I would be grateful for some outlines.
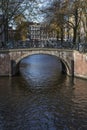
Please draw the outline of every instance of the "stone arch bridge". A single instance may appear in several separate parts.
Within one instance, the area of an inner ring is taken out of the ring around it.
[[[66,73],[70,76],[75,76],[85,78],[87,79],[87,54],[80,53],[76,51],[64,49],[60,49],[48,48],[30,48],[26,49],[16,49],[4,50],[0,50],[0,76],[10,76],[14,75],[18,72],[19,68],[19,64],[22,59],[28,56],[35,54],[45,54],[52,55],[58,57],[58,60],[59,58],[62,64],[62,70],[67,72]]]

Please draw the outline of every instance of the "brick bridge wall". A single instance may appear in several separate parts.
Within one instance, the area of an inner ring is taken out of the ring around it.
[[[17,67],[20,61],[25,57],[30,56],[28,55],[39,54],[47,54],[57,56],[62,62],[65,66],[67,71],[67,74],[71,76],[73,75],[78,77],[85,78],[87,79],[87,54],[80,53],[76,51],[67,50],[63,49],[53,49],[41,48],[43,49],[38,48],[34,48],[32,49],[13,49],[8,51],[4,50],[6,51],[0,51],[0,76],[10,76],[14,75],[18,71],[18,67]]]
[[[87,79],[87,53],[80,53],[76,51],[74,51],[74,75],[77,77],[83,78]]]
[[[0,55],[0,76],[8,76],[10,73],[10,69],[11,71],[10,66],[10,57],[9,52],[3,52],[5,53],[1,52]]]

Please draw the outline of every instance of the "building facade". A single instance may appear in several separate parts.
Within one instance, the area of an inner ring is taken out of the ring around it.
[[[51,39],[56,38],[56,36],[55,32],[51,31],[50,33],[48,29],[47,31],[47,28],[45,24],[41,24],[33,23],[33,24],[29,26],[30,39],[34,41],[43,41]]]

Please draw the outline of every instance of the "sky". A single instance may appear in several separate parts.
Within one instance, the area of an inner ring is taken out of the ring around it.
[[[46,8],[45,7],[50,5],[48,4],[52,1],[50,0],[38,0],[40,1],[39,4],[40,9],[42,8]],[[41,14],[37,16],[38,23],[39,22],[43,22],[44,18],[44,15]]]
[[[40,10],[48,5],[49,5],[49,0],[38,0],[38,4],[34,5],[33,4],[34,8],[33,6],[31,10],[29,9],[25,12],[27,19],[31,20],[32,18],[34,22],[43,22],[44,17],[43,16],[45,15],[41,14]],[[35,15],[32,15],[32,9],[35,13]]]

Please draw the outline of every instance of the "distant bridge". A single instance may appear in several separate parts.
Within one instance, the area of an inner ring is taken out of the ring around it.
[[[4,50],[0,50],[0,76],[11,76],[16,74],[19,70],[19,64],[22,59],[28,56],[36,54],[43,54],[52,55],[58,57],[58,58],[61,62],[63,72],[65,72],[70,76],[75,76],[85,78],[87,78],[87,54],[80,53],[77,51],[65,49],[61,49],[49,48],[29,48],[27,49],[14,49]]]

